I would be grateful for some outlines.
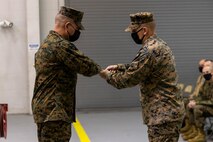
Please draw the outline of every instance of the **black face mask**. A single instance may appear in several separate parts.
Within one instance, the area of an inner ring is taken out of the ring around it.
[[[201,66],[199,66],[199,72],[202,73],[202,71],[203,67]]]
[[[208,73],[210,74],[207,74],[203,75],[205,79],[206,80],[210,80],[212,78],[212,74]]]
[[[133,39],[136,44],[142,44],[143,40],[145,36],[144,34],[142,38],[143,39],[139,39],[138,32],[143,29],[142,27],[139,31],[132,33],[131,34],[132,39]]]
[[[68,31],[67,31],[69,35],[68,40],[72,42],[73,42],[79,39],[81,32],[79,30],[75,30],[74,34],[72,35],[70,35]]]

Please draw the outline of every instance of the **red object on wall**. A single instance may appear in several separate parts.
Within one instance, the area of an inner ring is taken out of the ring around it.
[[[7,114],[6,114],[8,110],[8,105],[6,104],[0,104],[0,137],[4,137],[6,140],[7,134]]]

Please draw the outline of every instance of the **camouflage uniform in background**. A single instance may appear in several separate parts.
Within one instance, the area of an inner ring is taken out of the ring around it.
[[[206,117],[213,116],[213,82],[209,81],[205,81],[199,92],[198,96],[195,98],[196,104],[196,105],[193,112],[195,118],[194,120],[195,124],[198,128],[202,128],[203,130],[205,119]]]
[[[213,116],[213,82],[207,81],[205,81],[201,87],[200,89],[197,97],[194,97],[196,104],[190,112],[189,115],[192,116],[191,118],[195,119],[192,121],[194,124],[196,128],[196,129],[191,132],[192,131],[188,130],[190,132],[186,132],[186,137],[190,138],[186,140],[189,142],[205,142],[205,135],[204,130],[205,118],[211,116]],[[193,135],[195,137],[190,137]]]
[[[71,136],[71,123],[75,122],[76,90],[77,77],[77,73],[81,74],[85,76],[92,76],[98,74],[100,71],[100,66],[93,61],[76,48],[74,44],[69,41],[62,38],[59,34],[54,31],[50,31],[49,35],[46,38],[38,50],[35,55],[35,61],[36,77],[34,89],[34,93],[32,101],[32,110],[35,122],[38,127],[38,132],[39,142],[68,142]]]
[[[186,104],[185,109],[186,107],[186,118],[189,119],[190,123],[193,124],[194,124],[194,117],[195,116],[191,115],[191,108],[190,110],[187,106],[190,100],[193,100],[198,96],[199,92],[203,85],[205,81],[205,80],[202,74],[201,73],[198,77],[195,88],[193,92],[189,97]]]
[[[142,108],[142,113],[145,125],[148,125],[148,133],[150,142],[177,142],[179,137],[179,130],[181,126],[184,113],[184,108],[183,99],[181,95],[180,90],[177,86],[177,80],[178,76],[176,70],[174,57],[171,50],[167,44],[167,43],[155,35],[149,38],[144,42],[142,47],[134,59],[130,64],[118,64],[118,69],[116,72],[112,72],[108,77],[107,82],[115,87],[119,89],[140,85],[140,97]],[[141,12],[140,14],[132,15],[131,20],[133,25],[141,22],[136,20],[138,20],[147,18]],[[139,16],[139,18],[134,19],[134,16]]]

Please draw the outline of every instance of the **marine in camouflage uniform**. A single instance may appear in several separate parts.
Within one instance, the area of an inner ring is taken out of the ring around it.
[[[194,108],[197,98],[203,99],[199,97],[202,92],[204,92],[203,87],[204,84],[206,84],[205,77],[204,79],[203,74],[201,74],[198,77],[195,88],[192,94],[191,94],[186,102],[186,110],[185,125],[181,130],[182,136],[184,140],[188,140],[193,138],[197,136],[199,133],[200,132],[199,127],[196,126],[195,121],[196,119],[194,113],[195,112]],[[201,73],[205,63],[210,62],[212,61],[205,59],[201,59],[199,62],[199,68],[198,66],[200,73]],[[200,139],[204,139],[204,137],[202,134],[200,138],[197,137],[200,142],[199,138]]]
[[[202,74],[200,73],[202,73],[202,69],[206,60],[207,59],[202,59],[199,61],[199,65],[198,67],[200,74],[197,79],[195,87],[193,93],[192,92],[189,96],[185,95],[184,94],[185,98],[184,96],[184,102],[186,110],[185,122],[186,123],[187,123],[182,129],[181,127],[181,132],[183,133],[187,130],[188,130],[190,124],[193,124],[193,119],[191,119],[189,115],[190,111],[189,107],[186,106],[189,104],[190,100],[191,101],[198,96],[199,91],[205,80]]]
[[[35,61],[36,77],[34,89],[34,93],[32,101],[32,110],[35,122],[38,127],[38,136],[39,142],[69,142],[71,135],[71,123],[75,121],[76,90],[77,76],[78,73],[87,76],[92,76],[98,74],[100,71],[100,66],[93,61],[93,60],[86,56],[80,51],[76,47],[71,41],[77,40],[80,35],[78,34],[83,27],[80,23],[83,15],[83,13],[72,8],[62,7],[56,17],[56,23],[59,22],[58,26],[62,26],[62,28],[55,27],[55,31],[50,31],[49,34],[39,48],[35,55]],[[72,31],[73,35],[70,34]]]
[[[131,23],[126,30],[132,32],[132,37],[137,44],[142,44],[142,48],[141,48],[136,56],[130,64],[121,64],[108,66],[105,70],[101,71],[100,75],[107,80],[108,83],[119,89],[136,86],[139,85],[141,94],[140,95],[140,99],[142,107],[142,113],[144,122],[148,127],[148,134],[150,142],[177,142],[179,137],[179,131],[182,121],[184,114],[184,106],[180,90],[177,86],[177,79],[178,77],[175,66],[175,60],[171,50],[167,44],[155,34],[151,34],[147,29],[142,29],[149,27],[155,28],[155,24],[152,13],[146,12],[142,12],[130,15]],[[142,36],[138,34],[143,34]]]
[[[205,142],[205,135],[204,130],[205,118],[208,117],[213,116],[213,81],[205,81],[203,85],[200,89],[198,96],[194,98],[195,104],[193,107],[193,111],[194,121],[197,128],[198,134],[194,138],[187,140],[190,142]]]

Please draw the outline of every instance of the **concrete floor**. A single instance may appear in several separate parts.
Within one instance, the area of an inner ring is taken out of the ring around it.
[[[82,125],[86,131],[91,141],[92,142],[148,142],[147,131],[147,127],[141,123],[142,121],[140,108],[133,108],[129,109],[123,109],[101,110],[82,110],[77,112],[77,116]],[[36,130],[36,126],[33,121],[32,115],[8,115],[8,136],[6,140],[1,137],[0,142],[37,142]],[[80,142],[79,138],[75,132],[74,128],[72,128],[72,137],[70,142]],[[184,142],[180,137],[179,142]]]

